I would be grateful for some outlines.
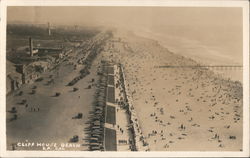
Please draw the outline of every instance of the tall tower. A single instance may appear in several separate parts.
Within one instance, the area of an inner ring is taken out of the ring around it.
[[[29,47],[30,53],[30,57],[34,56],[33,55],[33,42],[31,37],[29,37],[29,45],[30,49]]]
[[[48,34],[50,37],[51,33],[50,23],[48,21]]]

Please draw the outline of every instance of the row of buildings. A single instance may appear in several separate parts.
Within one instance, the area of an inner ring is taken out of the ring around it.
[[[17,89],[23,84],[30,83],[34,82],[34,81],[40,77],[42,73],[52,68],[57,64],[65,57],[69,55],[69,53],[73,51],[75,47],[79,47],[80,46],[79,42],[73,42],[72,41],[73,45],[64,47],[34,47],[33,44],[33,39],[29,37],[29,47],[26,51],[21,58],[18,59],[18,65],[17,63],[13,63],[7,59],[6,64],[7,68],[6,75],[7,75],[6,82],[6,93],[8,94]]]

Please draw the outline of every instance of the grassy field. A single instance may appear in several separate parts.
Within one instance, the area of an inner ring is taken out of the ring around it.
[[[114,74],[114,68],[112,67],[108,67],[108,74]]]
[[[117,150],[116,139],[116,131],[112,129],[106,128],[105,129],[105,141],[106,139],[105,144],[105,150],[108,151],[115,151]]]
[[[107,100],[108,102],[115,103],[115,91],[114,87],[108,87]]]
[[[114,85],[114,76],[112,75],[108,75],[108,84],[110,85]]]
[[[106,117],[106,123],[115,124],[116,124],[116,111],[115,107],[114,107],[107,105],[107,109],[105,110],[107,110]]]

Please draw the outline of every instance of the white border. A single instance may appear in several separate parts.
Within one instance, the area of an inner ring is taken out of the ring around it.
[[[0,82],[1,87],[0,88],[0,117],[0,143],[0,147],[1,152],[0,157],[62,157],[131,157],[164,157],[168,156],[173,157],[179,157],[183,156],[188,157],[199,157],[203,156],[210,157],[249,157],[249,52],[249,5],[248,1],[191,1],[187,0],[183,1],[147,0],[77,0],[10,0],[1,0],[1,20],[0,27],[1,25],[0,37],[1,41],[0,46],[0,73],[1,77]],[[243,95],[243,122],[244,126],[243,133],[243,152],[171,152],[102,152],[97,152],[75,151],[6,151],[6,124],[5,120],[6,116],[6,110],[5,105],[6,101],[5,88],[6,59],[6,41],[5,43],[6,35],[6,6],[149,6],[162,7],[166,6],[173,7],[220,7],[241,7],[243,10],[243,67],[244,65],[243,74]]]

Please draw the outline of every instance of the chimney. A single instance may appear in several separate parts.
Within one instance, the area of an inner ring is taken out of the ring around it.
[[[50,24],[49,22],[48,24],[48,35],[50,36],[51,35]]]
[[[29,37],[29,41],[30,53],[30,57],[34,56],[33,55],[33,42],[31,37]]]

